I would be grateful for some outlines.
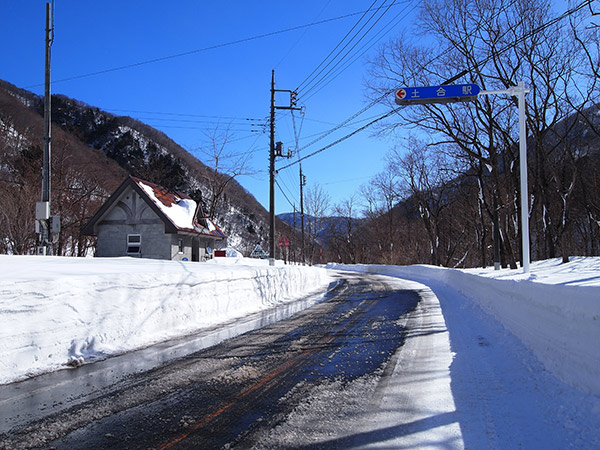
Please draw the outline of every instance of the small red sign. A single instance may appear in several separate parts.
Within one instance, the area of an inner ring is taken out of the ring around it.
[[[277,245],[279,246],[277,247],[289,247],[290,243],[287,237],[282,237],[279,241]]]
[[[405,98],[407,93],[405,89],[399,89],[396,93],[396,97],[401,100]]]

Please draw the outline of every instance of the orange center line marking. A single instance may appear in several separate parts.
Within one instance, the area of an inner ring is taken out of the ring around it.
[[[299,361],[315,351],[317,349],[307,349],[299,355],[280,366],[266,375],[251,387],[224,405],[208,416],[193,425],[191,429],[172,440],[165,443],[158,447],[159,450],[167,449],[189,437],[193,433],[207,424],[219,416],[232,406],[239,400],[244,398],[253,392],[265,385],[286,370],[299,362]]]
[[[271,381],[280,374],[296,364],[301,360],[317,350],[317,348],[311,348],[302,352],[302,353],[270,372],[248,389],[240,394],[239,396],[234,398],[212,413],[193,425],[190,430],[169,441],[164,443],[158,447],[158,450],[165,450],[188,438],[192,434],[225,412],[238,401],[244,398]],[[320,339],[317,344],[324,344],[332,342],[336,336],[330,334]],[[380,299],[376,299],[368,305],[364,312],[368,311],[378,303]]]

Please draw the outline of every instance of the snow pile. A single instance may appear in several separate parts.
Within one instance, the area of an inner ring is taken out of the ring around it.
[[[522,270],[499,270],[497,271],[492,268],[484,268],[464,269],[463,272],[492,278],[500,280],[529,281],[534,281],[540,283],[547,284],[571,286],[600,286],[600,258],[580,257],[571,257],[568,264],[562,263],[562,258],[557,258],[533,262],[529,274],[522,273]]]
[[[243,256],[241,252],[240,252],[236,249],[232,247],[228,247],[225,249],[226,253],[226,257],[231,258],[243,258]]]
[[[559,260],[551,260],[532,263],[530,274],[525,274],[520,270],[503,270],[499,271],[480,269],[456,270],[423,265],[407,266],[395,266],[359,265],[353,266],[327,265],[331,268],[343,269],[384,274],[420,282],[426,285],[433,281],[445,284],[469,298],[494,317],[529,348],[550,372],[563,381],[585,392],[600,395],[600,258],[574,258],[567,264],[561,264]]]
[[[294,299],[327,287],[331,280],[325,269],[299,266],[273,266],[251,265],[254,260],[231,258],[239,262],[234,265],[209,264],[125,258],[74,258],[0,255],[0,383],[6,383],[69,365],[76,366],[85,362],[147,346],[157,342],[181,336]]]
[[[197,205],[195,201],[191,199],[178,199],[177,203],[173,204],[167,206],[157,198],[153,188],[140,181],[139,184],[153,201],[161,210],[178,228],[189,229],[194,229],[195,216]]]

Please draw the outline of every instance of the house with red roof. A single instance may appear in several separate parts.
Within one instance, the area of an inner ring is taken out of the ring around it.
[[[211,258],[214,248],[226,247],[226,236],[202,211],[201,205],[185,194],[167,189],[159,185],[129,176],[108,199],[81,230],[84,235],[97,236],[96,257],[112,257],[127,256],[156,259],[187,261],[204,261]]]

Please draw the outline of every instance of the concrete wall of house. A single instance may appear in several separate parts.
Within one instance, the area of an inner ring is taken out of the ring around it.
[[[134,256],[157,259],[171,259],[171,252],[172,236],[165,234],[164,224],[140,196],[133,189],[126,189],[115,203],[113,208],[104,216],[96,226],[98,241],[96,253],[99,257]],[[132,255],[127,253],[127,238],[129,234],[141,234],[141,243],[139,255]]]
[[[170,247],[171,251],[171,257],[170,259],[178,261],[192,261],[192,237],[185,235],[180,235],[172,234]],[[180,240],[182,245],[182,249],[180,246]]]
[[[176,260],[200,261],[200,262],[208,260],[212,257],[212,250],[214,250],[215,239],[195,237],[184,235],[172,235],[171,250],[171,259]],[[183,240],[183,252],[180,252],[179,240]],[[194,246],[197,246],[197,250],[194,252]]]
[[[214,246],[215,241],[214,239],[200,238],[199,239],[200,261],[204,261],[210,259],[212,256],[212,251],[214,250],[215,244]]]

